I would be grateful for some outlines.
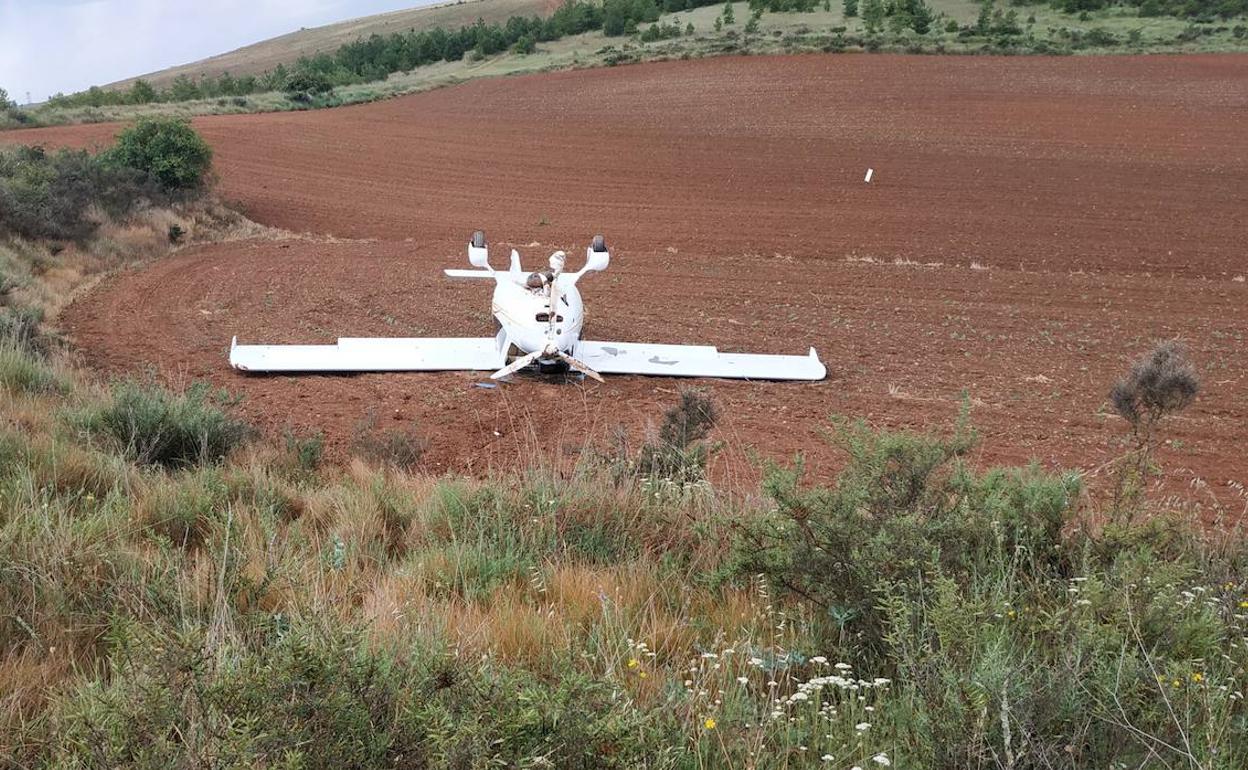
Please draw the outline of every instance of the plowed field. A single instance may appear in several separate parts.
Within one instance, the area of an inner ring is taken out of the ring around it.
[[[816,477],[834,472],[839,458],[819,434],[833,413],[917,429],[948,427],[966,393],[982,439],[980,460],[1096,469],[1113,456],[1125,427],[1105,403],[1110,383],[1156,338],[1183,338],[1201,367],[1204,389],[1196,405],[1171,423],[1163,458],[1172,492],[1237,501],[1234,483],[1248,480],[1248,58],[1229,56],[959,58],[839,55],[710,59],[490,80],[365,106],[315,112],[208,118],[195,123],[216,148],[220,191],[254,220],[308,236],[201,247],[111,278],[73,305],[61,321],[91,364],[113,374],[151,365],[174,379],[207,379],[242,395],[242,411],[274,432],[320,430],[341,451],[362,423],[414,426],[429,439],[428,467],[473,472],[517,465],[531,452],[561,463],[625,425],[634,443],[685,383],[619,375],[603,385],[523,379],[499,389],[474,388],[481,374],[244,377],[226,365],[228,341],[329,342],[338,336],[490,335],[488,286],[442,279],[441,267],[466,265],[463,245],[472,229],[486,229],[499,262],[513,244],[533,263],[560,247],[577,259],[593,233],[605,233],[614,255],[610,271],[584,281],[589,337],[714,344],[728,350],[800,353],[813,344],[829,366],[828,380],[810,385],[704,381],[723,409],[716,474],[750,483],[754,454],[775,459],[804,451]],[[2,139],[85,145],[107,141],[114,125],[6,133]]]

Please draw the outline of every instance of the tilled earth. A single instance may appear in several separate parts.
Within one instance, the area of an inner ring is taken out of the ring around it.
[[[488,285],[444,280],[441,267],[466,266],[464,244],[473,228],[486,229],[498,264],[514,244],[532,265],[562,247],[577,261],[591,235],[604,232],[614,253],[610,271],[586,279],[587,338],[715,344],[726,350],[801,353],[814,344],[830,370],[826,382],[799,384],[704,381],[722,410],[715,475],[746,486],[756,481],[759,461],[804,453],[815,477],[829,477],[841,459],[824,437],[830,415],[859,417],[879,426],[947,430],[965,399],[982,437],[979,460],[1098,470],[1119,451],[1125,427],[1105,402],[1109,386],[1156,338],[1182,338],[1200,366],[1204,387],[1197,404],[1170,424],[1163,459],[1172,493],[1243,507],[1237,483],[1248,480],[1248,283],[1248,56],[1014,58],[810,55],[711,59],[489,80],[366,106],[314,112],[207,118],[195,122],[215,148],[220,193],[249,217],[302,236],[198,247],[114,276],[75,303],[60,320],[91,364],[111,374],[152,366],[174,380],[206,379],[241,395],[246,416],[275,432],[320,430],[340,454],[363,426],[413,428],[429,439],[428,468],[478,473],[532,461],[567,464],[585,450],[606,450],[621,426],[634,445],[688,382],[616,375],[603,384],[523,378],[497,390],[477,387],[485,375],[468,373],[271,377],[236,374],[225,361],[231,335],[247,342],[332,342],[336,336],[492,335]],[[0,139],[85,146],[107,142],[117,126],[81,126],[4,134]]]

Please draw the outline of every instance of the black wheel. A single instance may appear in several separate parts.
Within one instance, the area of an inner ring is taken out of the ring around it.
[[[569,370],[568,364],[560,359],[555,359],[550,361],[545,361],[539,360],[538,365],[538,373],[544,375],[549,375],[565,373]]]
[[[600,235],[595,235],[592,241],[591,246],[592,251],[597,252],[607,252],[604,236]]]
[[[472,234],[471,245],[475,248],[484,248],[486,245],[485,236],[483,231],[478,230]]]

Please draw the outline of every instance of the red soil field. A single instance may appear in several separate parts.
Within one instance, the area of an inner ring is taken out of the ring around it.
[[[530,453],[563,465],[624,426],[634,444],[686,384],[708,388],[722,408],[716,476],[744,486],[756,482],[758,458],[783,459],[803,451],[813,478],[828,479],[841,459],[821,434],[833,413],[915,430],[949,429],[966,392],[981,439],[980,464],[1028,462],[1094,471],[1120,452],[1125,426],[1106,404],[1108,387],[1156,338],[1182,338],[1200,367],[1204,387],[1197,404],[1170,424],[1162,457],[1170,490],[1195,501],[1245,506],[1237,484],[1248,480],[1248,342],[1248,56],[1018,58],[809,55],[710,59],[488,80],[376,104],[317,112],[205,118],[195,123],[216,149],[220,194],[253,219],[306,237],[201,246],[114,276],[73,304],[60,320],[89,363],[112,375],[151,366],[174,380],[206,379],[243,396],[241,411],[272,432],[321,430],[340,456],[363,422],[415,428],[430,440],[427,468],[475,473],[523,464]],[[329,342],[338,336],[491,335],[488,286],[443,279],[440,268],[467,266],[463,243],[476,227],[488,231],[497,263],[514,243],[531,265],[561,247],[576,259],[593,233],[605,233],[615,258],[609,271],[584,282],[589,338],[715,344],[726,350],[797,353],[815,345],[830,369],[824,383],[787,384],[610,377],[605,385],[523,378],[497,390],[474,388],[485,376],[465,373],[266,377],[234,373],[225,361],[229,341]],[[0,134],[0,140],[87,145],[107,142],[117,126],[82,126]]]

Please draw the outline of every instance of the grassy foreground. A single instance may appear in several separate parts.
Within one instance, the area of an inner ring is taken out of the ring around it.
[[[727,495],[701,481],[714,409],[702,396],[688,395],[667,414],[662,432],[635,456],[599,455],[565,478],[535,470],[486,480],[432,476],[386,463],[393,453],[322,468],[317,437],[259,438],[229,414],[229,398],[195,387],[179,394],[139,380],[102,385],[71,367],[72,354],[7,308],[0,363],[0,765],[19,767],[924,767],[1244,767],[1248,760],[1244,683],[1248,658],[1248,548],[1237,528],[1195,526],[1136,497],[1110,515],[1092,504],[1078,477],[1031,468],[975,469],[965,460],[975,436],[962,422],[939,435],[885,434],[842,421],[831,431],[847,460],[835,485],[804,484],[799,466],[773,469],[757,495]],[[41,284],[66,257],[36,244],[8,244],[5,259],[31,265],[30,284]],[[176,207],[164,215],[192,225],[195,219]],[[90,244],[75,259],[97,265]]]

